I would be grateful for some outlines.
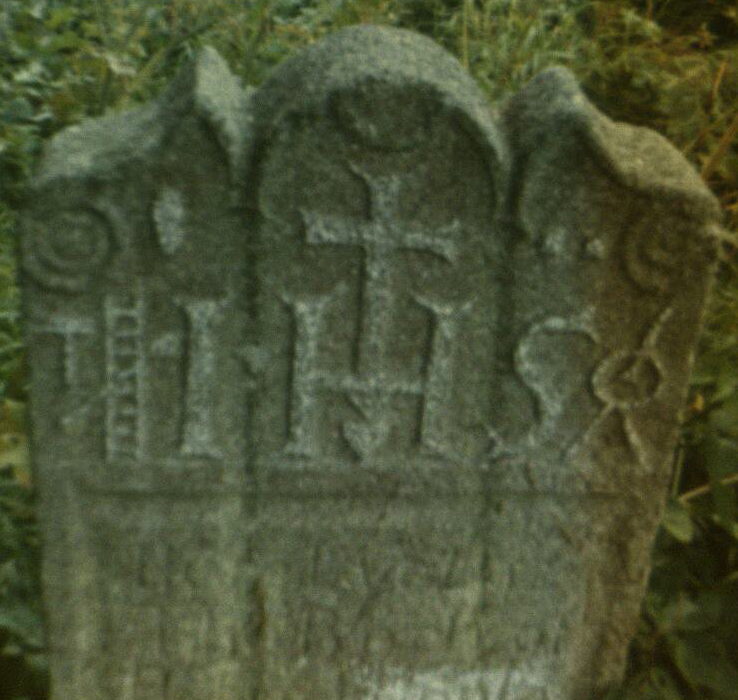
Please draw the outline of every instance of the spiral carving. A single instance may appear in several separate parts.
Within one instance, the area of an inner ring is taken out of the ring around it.
[[[73,293],[80,292],[87,288],[93,275],[107,264],[113,251],[114,243],[113,229],[107,218],[97,210],[87,209],[70,209],[57,213],[53,227],[45,222],[32,222],[27,224],[22,239],[23,268],[41,286],[52,290]]]
[[[639,350],[635,351],[621,351],[613,353],[602,362],[595,372],[592,381],[595,393],[606,405],[626,410],[645,403],[657,393],[662,381],[662,371],[648,351]]]
[[[427,138],[430,126],[430,112],[422,96],[413,93],[400,95],[394,87],[378,82],[369,82],[356,90],[334,94],[331,105],[333,114],[338,124],[351,138],[368,147],[382,151],[405,151],[421,145]],[[404,119],[398,119],[397,115],[387,110],[379,109],[377,105],[387,104],[398,100],[402,100]]]
[[[683,258],[684,243],[679,232],[663,223],[653,228],[642,226],[637,227],[625,241],[624,254],[627,271],[638,287],[647,292],[654,293],[667,291],[673,277],[677,274]]]

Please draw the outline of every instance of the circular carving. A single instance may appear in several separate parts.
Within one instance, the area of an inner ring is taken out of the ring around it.
[[[53,224],[34,222],[27,224],[22,239],[23,267],[39,285],[50,289],[68,292],[79,292],[86,288],[93,273],[106,265],[112,252],[113,244],[112,226],[101,213],[90,209],[70,209],[61,211],[55,216]]]
[[[662,292],[666,291],[674,274],[678,271],[680,262],[683,262],[684,243],[679,231],[664,224],[652,228],[641,225],[631,232],[625,243],[624,253],[627,270],[634,282],[642,289],[649,292]]]
[[[379,81],[368,81],[350,90],[339,92],[332,96],[331,105],[334,116],[342,129],[364,146],[381,151],[407,151],[428,141],[430,123],[430,114],[427,99],[417,91],[401,90],[395,86]],[[397,112],[384,108],[389,104],[402,104],[402,112],[399,118]]]
[[[624,409],[628,409],[643,403],[653,397],[657,392],[661,383],[662,373],[653,358],[643,351],[621,351],[612,354],[601,363],[595,372],[593,378],[593,385],[596,395],[609,406]]]
[[[170,187],[164,187],[155,201],[153,209],[153,217],[160,245],[165,254],[172,255],[182,247],[185,237],[185,223],[186,213],[184,199],[180,191]]]

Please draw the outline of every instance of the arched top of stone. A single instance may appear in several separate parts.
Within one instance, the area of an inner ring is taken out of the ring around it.
[[[353,106],[371,98],[386,99],[389,95],[404,96],[390,116],[394,120],[405,112],[411,121],[418,100],[426,101],[458,123],[480,145],[494,171],[507,170],[508,161],[506,144],[489,104],[481,91],[456,59],[427,37],[406,30],[370,25],[359,25],[336,32],[295,55],[276,68],[254,97],[254,119],[258,140],[268,140],[285,121],[300,115],[323,114],[336,107],[335,103],[341,94],[349,95]],[[404,136],[396,131],[391,137],[400,140]]]

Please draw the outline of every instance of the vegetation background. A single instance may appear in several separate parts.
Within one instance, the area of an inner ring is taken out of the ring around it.
[[[494,102],[519,88],[538,71],[554,63],[567,65],[577,76],[591,100],[610,117],[653,128],[671,140],[695,166],[724,206],[726,230],[718,281],[706,323],[675,463],[673,487],[654,555],[654,567],[624,686],[611,692],[607,700],[738,700],[738,264],[733,236],[738,229],[738,9],[733,0],[275,0],[2,0],[0,7],[0,700],[41,700],[48,697],[38,577],[39,542],[34,517],[34,490],[28,463],[24,423],[27,380],[15,282],[15,247],[17,212],[43,140],[67,126],[111,110],[121,110],[157,95],[179,66],[205,43],[217,48],[244,83],[258,85],[273,66],[295,50],[342,26],[362,22],[408,28],[427,34],[457,56]]]

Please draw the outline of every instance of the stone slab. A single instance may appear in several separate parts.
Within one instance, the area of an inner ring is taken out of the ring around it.
[[[720,214],[717,202],[677,150],[653,131],[612,122],[591,106],[566,68],[547,69],[503,104],[490,106],[458,62],[427,38],[403,30],[358,26],[336,33],[286,60],[258,90],[241,88],[213,49],[205,49],[157,101],[69,129],[49,142],[24,218],[22,283],[31,376],[31,434],[44,545],[44,584],[54,700],[315,700],[588,700],[621,677],[648,573],[650,550],[669,483],[672,452],[713,267]]]

